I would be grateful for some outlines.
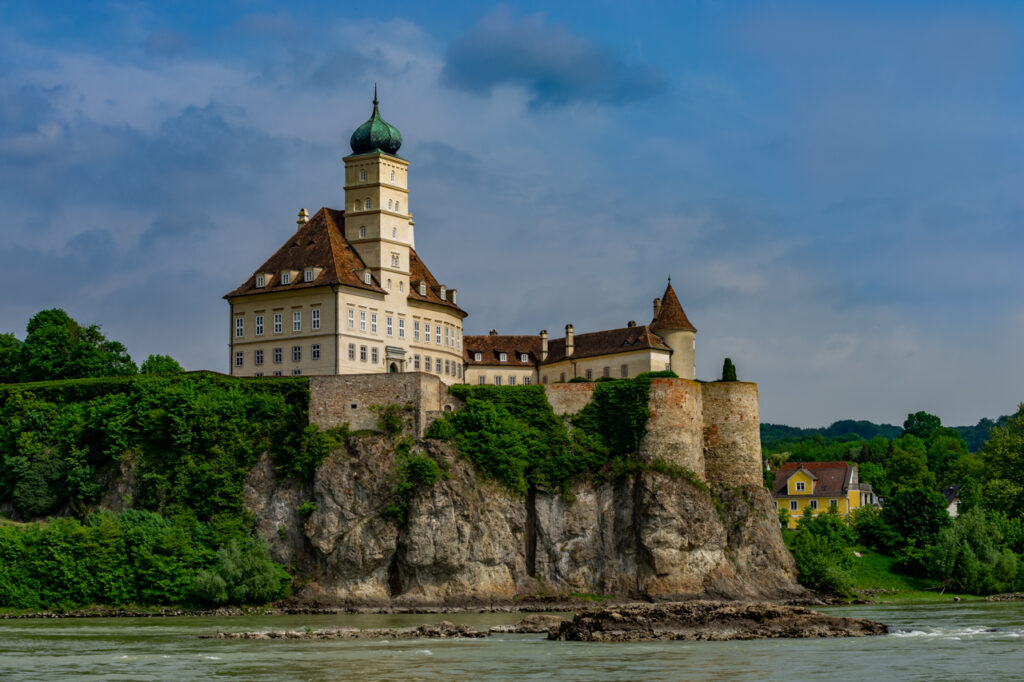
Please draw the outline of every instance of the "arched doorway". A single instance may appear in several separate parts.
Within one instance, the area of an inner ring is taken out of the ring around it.
[[[389,367],[389,373],[398,373],[398,368],[396,363],[391,363]]]

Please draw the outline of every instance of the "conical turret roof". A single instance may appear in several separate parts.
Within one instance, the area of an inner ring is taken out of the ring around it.
[[[664,330],[679,330],[696,332],[697,330],[688,319],[669,280],[667,287],[661,301],[661,306],[658,315],[652,322],[651,327],[652,331],[658,332]]]

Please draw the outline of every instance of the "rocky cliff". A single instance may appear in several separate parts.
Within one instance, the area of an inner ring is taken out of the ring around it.
[[[246,480],[245,501],[276,558],[303,581],[298,597],[333,605],[404,606],[494,604],[530,597],[591,593],[641,599],[713,598],[775,600],[801,598],[808,594],[796,584],[794,563],[783,545],[772,500],[762,485],[704,488],[682,479],[644,470],[611,483],[576,483],[567,496],[535,491],[521,497],[479,477],[448,443],[430,440],[415,443],[439,462],[446,475],[432,486],[420,489],[409,500],[406,521],[400,524],[382,512],[394,501],[392,473],[395,457],[392,441],[382,435],[353,439],[346,448],[333,452],[319,467],[311,484],[276,479],[270,458],[264,458]]]

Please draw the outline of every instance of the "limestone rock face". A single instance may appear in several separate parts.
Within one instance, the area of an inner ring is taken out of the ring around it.
[[[307,580],[297,597],[326,604],[389,606],[448,606],[507,603],[516,598],[590,593],[662,600],[696,598],[778,600],[806,598],[809,594],[796,583],[795,564],[783,545],[774,506],[762,485],[708,490],[662,474],[643,472],[609,483],[577,483],[567,495],[536,491],[520,497],[483,478],[445,442],[417,441],[414,450],[428,451],[445,473],[433,486],[417,491],[408,502],[406,521],[401,527],[383,511],[396,500],[392,470],[395,462],[394,445],[384,437],[360,438],[328,457],[305,488],[293,481],[274,481],[270,461],[261,461],[247,480],[246,501],[277,559]],[[296,509],[307,500],[317,507],[303,520]]]

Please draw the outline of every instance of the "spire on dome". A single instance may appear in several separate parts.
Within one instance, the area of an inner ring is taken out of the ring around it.
[[[662,299],[660,309],[657,316],[651,323],[651,330],[655,332],[663,330],[681,330],[694,332],[698,331],[688,319],[672,286],[670,277],[668,284]]]
[[[351,137],[350,143],[353,153],[357,155],[377,152],[381,152],[395,156],[402,143],[402,137],[398,129],[386,122],[379,113],[379,103],[376,82],[374,86],[373,110],[370,119],[357,128]]]

